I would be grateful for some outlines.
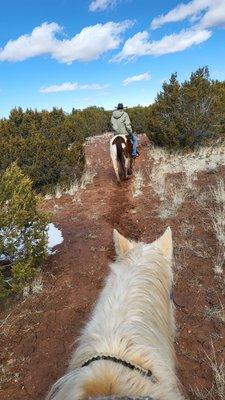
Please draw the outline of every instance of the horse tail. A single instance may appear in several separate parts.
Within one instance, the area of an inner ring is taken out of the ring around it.
[[[124,178],[126,175],[126,170],[125,163],[124,150],[122,146],[122,143],[126,144],[125,143],[124,137],[118,136],[113,140],[112,144],[115,145],[116,145],[117,153],[117,159],[120,165],[122,171],[124,175]]]

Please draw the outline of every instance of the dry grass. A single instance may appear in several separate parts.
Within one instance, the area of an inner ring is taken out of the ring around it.
[[[225,365],[224,360],[220,362],[217,359],[215,351],[213,344],[212,345],[212,352],[211,356],[207,355],[207,359],[213,374],[213,383],[211,391],[210,396],[211,399],[215,399],[215,397],[219,398],[220,400],[224,400],[225,398]]]
[[[132,194],[133,192],[133,197],[140,197],[138,196],[142,195],[143,180],[143,176],[140,170],[138,170],[138,171],[134,173],[134,180]]]
[[[225,311],[224,307],[222,303],[219,304],[221,305],[214,307],[210,307],[206,306],[204,312],[204,316],[208,319],[210,320],[215,318],[221,320],[223,322],[225,322]]]
[[[71,184],[70,188],[65,190],[64,190],[58,186],[57,186],[55,194],[55,198],[57,198],[57,199],[61,197],[63,196],[61,195],[68,195],[73,196],[77,193],[79,189],[79,185],[78,181],[76,181],[72,184]]]
[[[162,148],[152,147],[149,153],[149,157],[153,163],[152,169],[148,171],[148,173],[150,184],[157,195],[159,196],[161,203],[157,210],[159,217],[163,220],[176,215],[179,208],[186,199],[188,192],[193,191],[195,189],[194,185],[198,172],[215,170],[220,165],[225,165],[225,146],[221,145],[220,147],[205,147],[187,154],[179,153],[171,154]],[[176,174],[181,174],[180,181],[177,185],[168,185],[168,179],[170,175],[174,175]],[[222,216],[217,214],[217,216],[214,216],[214,220]],[[215,222],[220,229],[218,220]],[[225,241],[225,232],[224,234],[224,238],[220,239]],[[225,231],[223,226],[220,231]],[[225,198],[225,189],[224,191],[224,200]],[[198,199],[202,201],[205,199]],[[222,195],[222,187],[221,190]]]
[[[82,189],[86,189],[87,185],[89,185],[93,183],[93,180],[96,175],[96,171],[90,168],[90,166],[88,165],[83,174],[81,178],[80,188]]]
[[[93,180],[96,175],[96,172],[89,167],[90,166],[87,166],[81,178],[80,182],[76,181],[72,183],[69,189],[62,189],[58,184],[56,187],[54,195],[49,194],[45,196],[45,200],[50,200],[54,198],[58,199],[62,197],[64,195],[69,195],[73,197],[74,197],[75,201],[80,202],[80,198],[79,193],[80,189],[86,189],[87,186],[93,183]]]
[[[10,313],[2,320],[0,320],[0,336],[8,337],[7,336],[11,334],[11,330],[15,329],[15,327],[18,322],[19,321],[23,320],[25,321],[27,317],[29,317],[30,312],[29,310],[25,310],[21,312],[18,305],[16,314]],[[20,303],[20,307],[21,305],[23,303]]]
[[[224,249],[222,249],[220,248],[216,257],[214,260],[213,265],[214,263],[213,268],[214,274],[217,276],[221,276],[223,273],[223,269],[225,260],[225,256]]]
[[[191,387],[190,390],[194,395],[196,399],[205,400],[203,399],[212,400],[218,399],[219,400],[224,400],[225,398],[225,364],[224,360],[220,362],[218,361],[213,344],[212,345],[212,352],[210,356],[207,353],[206,356],[207,362],[212,372],[212,377],[213,379],[211,388],[208,390],[200,388],[195,387],[195,388]]]
[[[106,132],[106,133],[98,135],[90,136],[86,138],[85,143],[86,144],[97,144],[98,142],[102,142],[103,139],[110,139],[115,135],[111,132]]]
[[[198,387],[192,388],[194,387],[190,387],[191,394],[192,393],[195,397],[195,399],[203,400],[211,398],[209,397],[210,395],[210,391],[197,388]]]
[[[163,200],[165,193],[165,185],[167,174],[176,174],[181,173],[186,176],[186,184],[187,188],[191,189],[195,180],[197,179],[198,172],[205,171],[212,171],[217,170],[218,166],[225,165],[225,145],[219,145],[221,146],[204,147],[192,152],[186,154],[180,153],[171,154],[159,147],[152,147],[149,152],[149,156],[151,163],[153,160],[153,166],[149,174],[150,183],[157,195]]]
[[[217,203],[225,203],[225,191],[224,182],[221,178],[217,183],[216,187],[212,189],[212,192],[213,196]]]
[[[41,293],[43,289],[43,279],[41,274],[39,274],[39,275],[35,277],[31,284],[24,287],[23,290],[23,297],[25,298],[31,295]]]
[[[63,189],[58,185],[56,186],[54,195],[50,194],[45,195],[45,200],[50,200],[54,198],[58,199],[65,195],[75,196],[79,189],[79,185],[78,181],[76,181],[72,183],[69,189]]]
[[[200,209],[204,209],[209,217],[209,221],[205,225],[204,230],[211,230],[212,225],[216,237],[218,242],[218,253],[212,257],[214,274],[219,278],[223,273],[224,264],[225,260],[225,188],[224,181],[221,179],[216,182],[216,184],[208,191],[204,191],[201,193],[197,193],[196,201]],[[212,224],[213,225],[209,224],[211,219]]]
[[[163,220],[164,220],[170,217],[174,217],[177,213],[177,212],[180,207],[184,202],[187,196],[187,189],[185,185],[181,184],[177,185],[170,185],[168,189],[164,195],[164,199],[161,202],[161,203],[157,209],[158,216]]]
[[[180,228],[180,232],[183,238],[184,235],[187,238],[192,238],[192,237],[194,233],[195,228],[193,224],[192,226],[191,223],[186,221],[185,221],[181,223]]]
[[[221,178],[211,190],[211,193],[213,201],[213,207],[211,211],[210,210],[210,214],[217,239],[221,248],[225,253],[225,191],[224,182]]]

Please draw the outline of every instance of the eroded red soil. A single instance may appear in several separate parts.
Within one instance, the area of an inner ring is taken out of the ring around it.
[[[212,382],[212,374],[205,354],[211,354],[213,344],[218,360],[222,361],[225,346],[224,323],[217,318],[205,319],[205,307],[212,307],[224,302],[221,281],[215,280],[212,268],[212,257],[217,253],[217,243],[212,228],[204,210],[200,210],[190,194],[176,216],[165,221],[158,218],[156,211],[159,201],[150,185],[142,187],[143,195],[133,198],[133,178],[119,186],[116,182],[109,158],[108,137],[103,136],[92,140],[86,146],[86,159],[96,173],[93,182],[73,196],[64,196],[59,199],[46,201],[46,209],[53,213],[53,222],[63,231],[64,241],[57,249],[56,253],[48,259],[43,267],[43,291],[24,300],[9,300],[1,313],[1,333],[0,338],[1,360],[0,399],[5,400],[43,400],[51,384],[64,373],[76,339],[82,327],[87,319],[108,272],[108,264],[114,257],[114,250],[112,240],[112,230],[115,226],[121,233],[131,238],[151,242],[170,224],[173,231],[176,261],[182,265],[176,270],[175,300],[180,305],[176,311],[178,334],[176,342],[180,379],[190,399],[197,399],[189,388],[210,389]],[[141,156],[136,162],[135,169],[140,169],[146,180],[150,166],[148,155],[149,148],[147,138],[143,135],[140,139]],[[215,174],[200,174],[197,184],[204,189],[214,182],[218,174],[225,175],[222,169]]]

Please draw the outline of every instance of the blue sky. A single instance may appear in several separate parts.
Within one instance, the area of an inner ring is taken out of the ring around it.
[[[66,111],[71,111],[72,107],[79,108],[95,105],[111,109],[120,101],[129,106],[140,104],[147,105],[153,101],[164,80],[169,78],[172,72],[177,72],[180,81],[189,76],[191,72],[201,66],[208,65],[213,78],[225,79],[224,55],[225,51],[225,0],[196,0],[183,2],[172,0],[165,1],[135,0],[41,0],[37,1],[23,0],[19,2],[9,0],[1,3],[0,26],[0,117],[5,117],[14,106],[25,108],[50,109],[54,106],[61,107]]]

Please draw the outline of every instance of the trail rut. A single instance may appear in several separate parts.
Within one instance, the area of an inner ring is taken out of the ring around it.
[[[8,304],[2,315],[3,320],[10,314],[5,325],[0,338],[3,351],[1,361],[3,373],[1,378],[0,397],[4,400],[22,400],[29,399],[36,400],[43,399],[50,385],[64,372],[73,348],[73,344],[88,316],[99,291],[103,285],[108,269],[108,264],[114,257],[114,250],[112,240],[112,231],[114,227],[118,229],[127,236],[136,237],[135,218],[131,211],[134,206],[132,196],[132,180],[128,180],[119,186],[116,181],[109,156],[109,134],[98,137],[90,138],[87,142],[85,147],[88,175],[94,175],[93,182],[77,192],[74,196],[63,196],[59,199],[53,199],[46,202],[45,209],[52,212],[54,223],[62,230],[64,241],[55,254],[48,259],[43,267],[43,289],[41,293],[21,301]],[[147,139],[143,137],[139,140],[144,145]]]
[[[225,336],[224,323],[218,319],[205,319],[206,308],[218,307],[219,301],[225,306],[225,296],[221,286],[221,281],[215,279],[212,268],[212,255],[216,255],[217,243],[204,209],[200,210],[197,203],[191,193],[175,215],[164,220],[160,219],[157,210],[160,204],[160,199],[153,190],[149,176],[153,162],[149,157],[149,144],[145,135],[139,136],[141,156],[135,162],[135,172],[140,171],[144,181],[138,197],[134,197],[135,177],[118,185],[112,167],[109,155],[109,145],[110,133],[88,139],[85,147],[87,166],[86,178],[81,188],[72,196],[65,195],[60,198],[46,201],[44,205],[45,210],[52,211],[53,222],[62,230],[64,241],[56,250],[55,254],[48,258],[42,268],[43,291],[22,300],[8,300],[0,314],[0,347],[1,351],[0,368],[0,400],[43,400],[51,384],[65,372],[73,349],[82,327],[88,318],[108,273],[108,265],[115,257],[112,236],[113,228],[117,228],[125,236],[148,243],[156,239],[170,224],[173,234],[175,255],[181,255],[182,265],[175,275],[176,284],[174,288],[175,301],[183,306],[176,309],[177,335],[175,346],[179,366],[178,375],[191,400],[196,400],[196,392],[189,388],[196,388],[206,393],[212,386],[212,371],[207,361],[206,354],[211,354],[212,342],[219,362],[224,362]],[[203,173],[198,175],[197,186],[207,191],[219,176],[225,179],[225,170],[221,168],[215,173]],[[180,178],[171,171],[170,178],[175,181]],[[220,399],[214,395],[213,400]]]

